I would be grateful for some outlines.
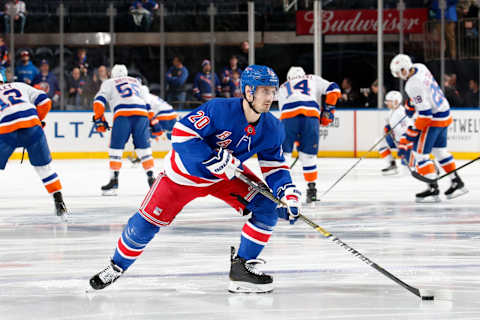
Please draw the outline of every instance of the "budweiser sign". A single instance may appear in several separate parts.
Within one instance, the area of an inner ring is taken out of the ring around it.
[[[372,34],[377,32],[377,10],[324,10],[322,13],[322,34]],[[398,33],[402,27],[404,33],[423,33],[423,23],[428,20],[428,9],[424,8],[422,9],[408,9],[404,11],[403,22],[403,26],[400,24],[399,11],[394,9],[384,10],[383,17],[383,27],[384,33]],[[313,11],[297,11],[296,16],[296,31],[297,35],[309,35],[313,34],[313,29],[314,15]]]

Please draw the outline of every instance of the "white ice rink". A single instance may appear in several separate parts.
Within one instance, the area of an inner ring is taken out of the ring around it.
[[[52,164],[59,174],[64,188],[64,198],[71,215],[68,225],[60,222],[53,212],[53,203],[30,164],[12,160],[0,175],[0,319],[230,319],[323,319],[480,319],[480,166],[477,162],[460,171],[470,193],[460,198],[435,204],[414,204],[414,193],[423,190],[425,185],[407,175],[383,177],[378,173],[385,163],[377,158],[363,161],[314,208],[305,208],[304,214],[357,250],[404,281],[416,287],[437,290],[445,300],[423,301],[367,265],[302,222],[291,227],[286,221],[280,221],[261,257],[268,261],[263,269],[273,274],[276,287],[272,294],[250,295],[228,293],[229,246],[238,246],[241,227],[246,219],[218,200],[211,198],[197,199],[185,208],[170,227],[162,229],[135,264],[112,286],[98,293],[86,294],[89,278],[107,265],[123,226],[139,205],[147,191],[146,177],[141,167],[133,168],[126,159],[120,175],[119,197],[100,197],[100,186],[108,181],[108,160],[56,160]],[[319,159],[319,194],[333,183],[357,159]],[[300,167],[297,163],[293,176],[300,187],[305,190]],[[449,177],[440,184],[443,192],[449,186]],[[162,166],[162,160],[156,160],[157,170]]]

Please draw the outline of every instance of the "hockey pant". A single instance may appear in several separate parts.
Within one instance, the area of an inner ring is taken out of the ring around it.
[[[127,117],[123,116],[119,116],[114,120],[111,137],[109,153],[110,165],[110,169],[114,171],[118,171],[121,169],[122,161],[122,156],[125,145],[132,134],[134,147],[137,154],[141,160],[143,168],[147,171],[151,170],[154,166],[154,162],[150,145],[150,131],[148,118],[144,116],[131,116]]]
[[[24,147],[28,153],[28,157],[31,164],[35,169],[43,183],[47,191],[51,194],[61,190],[62,189],[60,181],[56,172],[51,169],[50,164],[52,159],[46,138],[43,129],[39,126],[33,126],[35,127],[21,129],[5,134],[0,134],[0,170],[5,169],[8,159],[17,147]]]
[[[158,177],[136,213],[131,217],[119,238],[113,259],[114,263],[125,270],[130,266],[143,251],[149,242],[160,229],[169,225],[186,204],[195,199],[209,195],[213,196],[224,201],[237,211],[243,214],[252,213],[251,217],[244,225],[241,232],[238,256],[247,259],[254,259],[258,256],[268,241],[278,220],[278,215],[276,209],[276,204],[259,193],[253,190],[246,184],[238,179],[223,181],[207,187],[199,187],[180,185],[172,181],[162,172]],[[249,170],[244,167],[246,174],[254,180],[259,181]]]

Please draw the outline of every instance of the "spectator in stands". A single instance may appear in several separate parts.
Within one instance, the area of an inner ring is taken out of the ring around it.
[[[92,77],[88,80],[86,85],[85,88],[85,94],[88,106],[89,104],[90,106],[93,102],[93,98],[97,93],[100,89],[102,82],[108,79],[108,72],[107,68],[103,65],[101,65],[94,71]]]
[[[14,73],[12,67],[8,67],[7,69],[6,67],[5,73],[7,80],[7,82],[14,82],[16,81]]]
[[[102,65],[95,70],[95,71],[92,76],[87,83],[84,92],[86,98],[86,102],[89,106],[93,104],[93,99],[99,90],[101,85],[105,80],[109,78],[108,73],[106,66]]]
[[[13,1],[8,1],[5,5],[4,19],[5,33],[10,33],[10,17],[9,13],[11,9],[11,8],[15,8],[16,14],[14,17],[14,23],[20,23],[20,33],[24,34],[24,29],[26,21],[26,14],[27,14],[25,2],[24,1],[16,0],[11,0]]]
[[[172,66],[168,70],[166,75],[167,89],[167,102],[171,103],[177,103],[177,107],[183,107],[183,104],[186,100],[186,88],[185,84],[187,79],[189,75],[189,71],[183,64],[183,58],[179,56],[173,56]]]
[[[479,94],[479,86],[477,81],[473,79],[472,79],[470,80],[469,81],[469,89],[465,95],[464,106],[467,107],[480,107]]]
[[[455,33],[457,18],[457,14],[456,7],[459,0],[446,0],[447,7],[445,10],[445,33],[446,39],[448,46],[449,55],[451,59],[456,59],[456,40]],[[441,11],[439,7],[439,0],[433,0],[431,8],[435,12],[435,17],[438,21],[435,27],[436,34],[440,35],[441,31],[441,25],[440,21],[441,17]]]
[[[368,108],[377,108],[378,106],[377,100],[378,98],[378,89],[379,91],[378,84],[378,80],[376,80],[371,84],[370,88],[362,88],[361,91],[365,98],[365,102],[364,106]]]
[[[61,92],[60,91],[59,84],[56,77],[49,69],[49,63],[45,59],[41,61],[40,68],[40,73],[33,79],[32,84],[35,88],[45,91],[54,104],[58,103]]]
[[[2,36],[0,36],[0,67],[6,68],[10,65],[9,56],[9,51],[7,46],[6,45]]]
[[[445,96],[450,104],[451,107],[458,107],[463,105],[463,102],[458,90],[456,88],[454,84],[455,78],[456,80],[456,75],[454,74],[453,73],[454,77],[451,75],[445,74],[444,77],[444,92]],[[454,79],[453,81],[452,78]]]
[[[202,72],[197,73],[195,77],[194,82],[193,92],[195,97],[200,101],[205,102],[211,100],[214,96],[214,91],[218,97],[221,93],[221,84],[217,75],[211,73],[211,64],[209,60],[205,59],[201,64],[202,68]]]
[[[77,50],[77,54],[75,58],[74,58],[70,69],[79,68],[81,75],[86,78],[88,77],[90,65],[88,61],[87,52],[88,51],[84,48],[80,48]]]
[[[33,80],[38,74],[39,72],[36,66],[34,66],[32,62],[30,60],[30,55],[29,51],[25,50],[22,50],[20,56],[21,54],[21,62],[15,69],[15,73],[18,82],[24,82],[28,84],[31,84]]]
[[[233,55],[232,55],[229,60],[229,66],[225,67],[222,71],[221,76],[222,88],[222,92],[223,96],[227,98],[231,96],[230,93],[230,82],[232,79],[232,75],[234,71],[238,71],[241,76],[241,70],[238,66],[238,60],[237,56]]]
[[[229,82],[229,91],[230,97],[242,97],[240,82],[241,71],[239,69],[232,71],[232,76],[230,81]]]
[[[338,99],[337,106],[340,107],[356,107],[360,105],[360,97],[358,92],[353,88],[351,79],[347,77],[345,77],[342,81],[341,85],[342,93],[341,97]]]
[[[67,105],[66,110],[82,110],[91,109],[85,104],[84,93],[84,87],[86,83],[85,78],[81,74],[80,68],[76,67],[71,71],[71,75],[67,79]]]
[[[244,70],[249,64],[249,59],[248,61],[249,53],[249,42],[247,41],[242,41],[240,45],[240,51],[238,55],[237,56],[238,61],[238,65],[241,70]]]
[[[154,17],[154,13],[159,7],[158,3],[153,0],[135,0],[129,10],[135,27],[138,31],[142,31],[149,32]]]

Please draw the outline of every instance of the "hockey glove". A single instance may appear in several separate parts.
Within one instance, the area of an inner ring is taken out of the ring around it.
[[[216,154],[211,158],[203,162],[206,168],[215,176],[224,180],[230,180],[235,177],[235,171],[241,164],[241,162],[225,149],[221,148],[216,150],[215,149]]]
[[[411,102],[408,98],[405,104],[405,111],[406,115],[410,118],[412,118],[415,113],[415,107]]]
[[[323,107],[320,117],[320,122],[322,126],[327,126],[331,123],[332,123],[334,119],[335,107],[336,106],[325,104]]]
[[[278,196],[283,202],[287,204],[287,208],[283,207],[277,208],[277,212],[279,217],[289,221],[291,225],[294,224],[298,218],[300,211],[301,204],[300,203],[301,192],[297,189],[295,185],[291,184],[288,184],[278,189]]]
[[[419,139],[421,131],[416,128],[413,126],[409,126],[406,131],[405,133],[406,135],[406,139],[411,142],[414,143]]]
[[[102,115],[100,118],[97,119],[96,120],[94,115],[92,119],[93,121],[95,126],[95,130],[98,132],[105,132],[108,130],[110,130],[110,127],[104,116]]]
[[[408,159],[406,159],[408,156],[409,152],[413,147],[413,142],[411,142],[408,140],[407,139],[405,133],[400,140],[398,146],[398,156],[407,160],[408,162]]]
[[[384,130],[385,134],[387,134],[392,130],[390,125],[388,124],[384,126]]]
[[[157,118],[153,118],[150,122],[150,126],[151,136],[153,137],[157,137],[162,135],[163,133],[163,129],[161,125],[159,120]]]

